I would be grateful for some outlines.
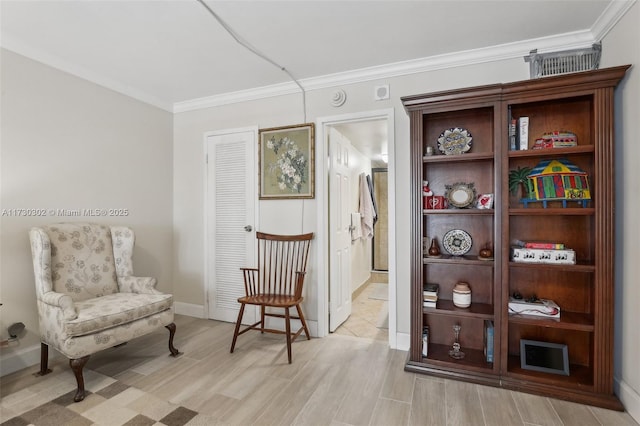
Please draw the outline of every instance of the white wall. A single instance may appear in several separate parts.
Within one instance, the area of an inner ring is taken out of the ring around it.
[[[159,290],[172,290],[172,114],[2,49],[1,54],[1,82],[0,209],[46,209],[45,217],[17,217],[6,214],[0,217],[0,298],[1,303],[0,339],[7,338],[7,327],[14,322],[23,322],[26,326],[26,336],[19,341],[19,345],[0,349],[0,362],[3,371],[39,361],[38,321],[28,231],[32,226],[63,221],[93,221],[102,223],[131,225],[137,233],[137,244],[134,254],[134,272],[139,275],[156,276]],[[82,209],[86,208],[129,209],[126,217],[62,217],[50,215],[48,209]]]
[[[637,306],[640,299],[640,286],[638,280],[640,273],[639,253],[640,227],[638,216],[640,209],[640,170],[637,163],[640,158],[640,145],[638,141],[638,117],[640,117],[640,48],[638,44],[640,40],[640,4],[636,3],[603,41],[602,67],[626,64],[634,64],[617,90],[615,103],[616,115],[616,126],[615,130],[616,148],[615,156],[616,166],[615,182],[616,192],[616,259],[615,272],[616,276],[615,343],[615,374],[618,394],[626,408],[635,419],[640,423],[640,370],[637,363],[640,358],[640,311]]]
[[[299,94],[293,94],[175,114],[174,127],[174,251],[175,255],[174,276],[176,299],[182,302],[200,305],[204,304],[203,213],[204,179],[203,136],[204,132],[257,125],[263,128],[303,123],[304,119]],[[468,66],[342,86],[347,94],[347,102],[340,108],[332,107],[331,100],[334,88],[311,91],[307,93],[307,122],[313,122],[319,117],[323,117],[393,108],[395,112],[395,139],[396,179],[395,183],[396,205],[390,207],[396,209],[397,269],[396,277],[398,314],[397,321],[397,332],[407,334],[410,328],[409,313],[409,234],[410,213],[406,207],[409,203],[409,128],[409,121],[400,100],[402,96],[433,91],[526,79],[528,75],[528,64],[521,59]],[[317,198],[312,200],[260,201],[260,223],[261,229],[291,227],[297,230],[317,232]],[[312,264],[309,279],[306,283],[305,314],[310,321],[318,320],[317,303],[317,271],[320,265]],[[374,101],[374,87],[382,83],[390,85],[391,99],[383,101]],[[309,262],[316,260],[313,251]]]

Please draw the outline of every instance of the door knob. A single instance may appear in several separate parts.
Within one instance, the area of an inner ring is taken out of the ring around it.
[[[246,225],[244,228],[245,231],[247,232],[251,232],[252,230],[253,229],[251,225]]]

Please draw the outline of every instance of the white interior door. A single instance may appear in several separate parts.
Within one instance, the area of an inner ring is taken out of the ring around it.
[[[329,242],[330,261],[329,268],[329,305],[330,309],[329,328],[331,333],[351,315],[351,240],[350,229],[350,185],[349,154],[350,142],[334,129],[330,128],[328,134],[329,160],[329,227],[330,231]]]
[[[256,154],[257,138],[255,129],[242,131],[218,132],[208,135],[206,139],[207,171],[206,239],[207,249],[207,288],[208,318],[231,322],[236,321],[240,306],[236,300],[245,294],[242,274],[239,268],[254,266],[256,245],[255,237],[257,188],[256,183]],[[255,323],[255,309],[244,309],[244,323]]]

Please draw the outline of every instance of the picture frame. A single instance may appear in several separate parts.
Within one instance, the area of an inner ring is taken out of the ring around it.
[[[566,344],[561,344],[548,342],[520,339],[520,350],[521,368],[524,369],[567,376],[570,375],[569,367],[568,348]]]
[[[314,122],[295,125],[262,129],[259,132],[259,199],[313,199],[315,187],[315,147],[314,141],[315,136]]]

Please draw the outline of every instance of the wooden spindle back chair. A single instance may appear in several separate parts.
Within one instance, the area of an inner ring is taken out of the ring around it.
[[[254,268],[241,268],[244,277],[245,295],[237,300],[241,305],[235,329],[230,352],[233,353],[238,336],[250,330],[282,334],[286,334],[288,361],[291,364],[291,343],[304,331],[306,338],[311,339],[300,304],[303,300],[302,291],[307,265],[310,243],[313,237],[313,233],[294,235],[279,235],[257,232],[256,236],[258,240],[258,266]],[[261,315],[259,321],[240,330],[244,309],[247,304],[260,306]],[[265,317],[272,317],[285,318],[285,331],[265,327]],[[290,318],[301,320],[301,328],[294,333],[291,332]],[[284,314],[267,312],[265,308],[284,308]],[[290,310],[295,306],[298,316],[290,316]]]

